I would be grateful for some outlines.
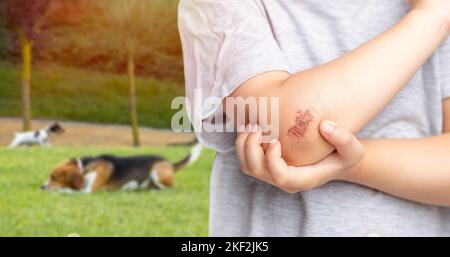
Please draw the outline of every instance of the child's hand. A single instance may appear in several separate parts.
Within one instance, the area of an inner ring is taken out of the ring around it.
[[[332,180],[336,180],[344,177],[346,173],[351,172],[356,170],[364,155],[364,149],[362,145],[359,141],[352,133],[330,121],[325,121],[320,124],[319,128],[322,136],[337,149],[331,154],[324,159],[315,164],[299,167],[288,166],[281,156],[281,147],[278,140],[272,141],[265,152],[262,146],[262,132],[258,127],[257,132],[249,132],[239,133],[236,142],[236,148],[237,156],[240,162],[241,168],[247,175],[255,177],[270,184],[274,185],[289,193],[293,193],[310,190],[322,185]],[[250,129],[249,131],[257,131]]]
[[[409,3],[411,7],[411,10],[418,10],[425,11],[432,14],[430,17],[440,18],[440,17],[444,18],[447,24],[449,32],[450,30],[450,0],[408,0]]]

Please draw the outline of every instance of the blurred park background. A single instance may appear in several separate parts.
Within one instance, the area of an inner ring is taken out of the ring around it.
[[[174,161],[183,157],[189,150],[182,147],[166,147],[167,143],[185,142],[193,139],[193,134],[177,134],[170,131],[171,117],[178,110],[171,110],[170,105],[173,98],[184,95],[182,52],[177,25],[178,0],[0,0],[0,235],[50,235],[63,236],[67,233],[78,233],[82,235],[176,235],[180,236],[207,235],[208,180],[213,154],[206,151],[199,162],[180,174],[181,179],[175,189],[164,192],[138,193],[101,193],[97,195],[56,195],[39,191],[38,187],[48,176],[52,167],[64,159],[85,154],[113,153],[127,155],[150,153],[159,153]],[[53,149],[6,149],[15,131],[26,131],[45,127],[53,121],[59,121],[66,130],[65,134],[51,139]]]

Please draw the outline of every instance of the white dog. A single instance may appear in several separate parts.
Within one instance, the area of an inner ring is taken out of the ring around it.
[[[16,133],[14,138],[9,146],[10,148],[14,148],[18,146],[23,146],[21,145],[28,146],[36,145],[45,146],[49,146],[48,140],[50,135],[53,134],[60,134],[64,133],[64,129],[57,123],[54,123],[47,128],[35,131]]]

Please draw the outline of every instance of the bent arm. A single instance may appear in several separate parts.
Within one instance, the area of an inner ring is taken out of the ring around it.
[[[259,75],[247,81],[232,93],[231,97],[279,97],[280,107],[280,114],[272,114],[267,110],[259,110],[262,115],[266,112],[268,116],[279,115],[280,129],[280,140],[282,148],[282,155],[288,164],[298,166],[314,163],[322,159],[334,150],[319,134],[318,127],[320,121],[326,119],[335,121],[353,132],[359,131],[387,105],[448,35],[447,23],[442,19],[420,11],[411,11],[394,26],[377,37],[337,59],[322,65],[293,75],[283,72],[271,72]]]

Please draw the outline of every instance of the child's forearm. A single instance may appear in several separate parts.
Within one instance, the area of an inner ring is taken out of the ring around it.
[[[314,163],[322,159],[334,149],[319,135],[318,124],[325,119],[332,120],[345,127],[355,132],[361,129],[385,107],[448,35],[447,23],[442,19],[421,11],[412,11],[393,27],[379,36],[339,58],[326,64],[292,75],[278,73],[263,75],[259,78],[247,82],[235,91],[232,96],[278,96],[280,100],[280,139],[283,156],[290,165],[299,166]],[[301,116],[297,123],[295,118]]]
[[[450,133],[438,136],[420,139],[404,140],[362,140],[366,150],[365,157],[358,167],[351,171],[344,174],[341,179],[350,182],[359,184],[379,190],[386,193],[410,200],[428,204],[450,206]]]

